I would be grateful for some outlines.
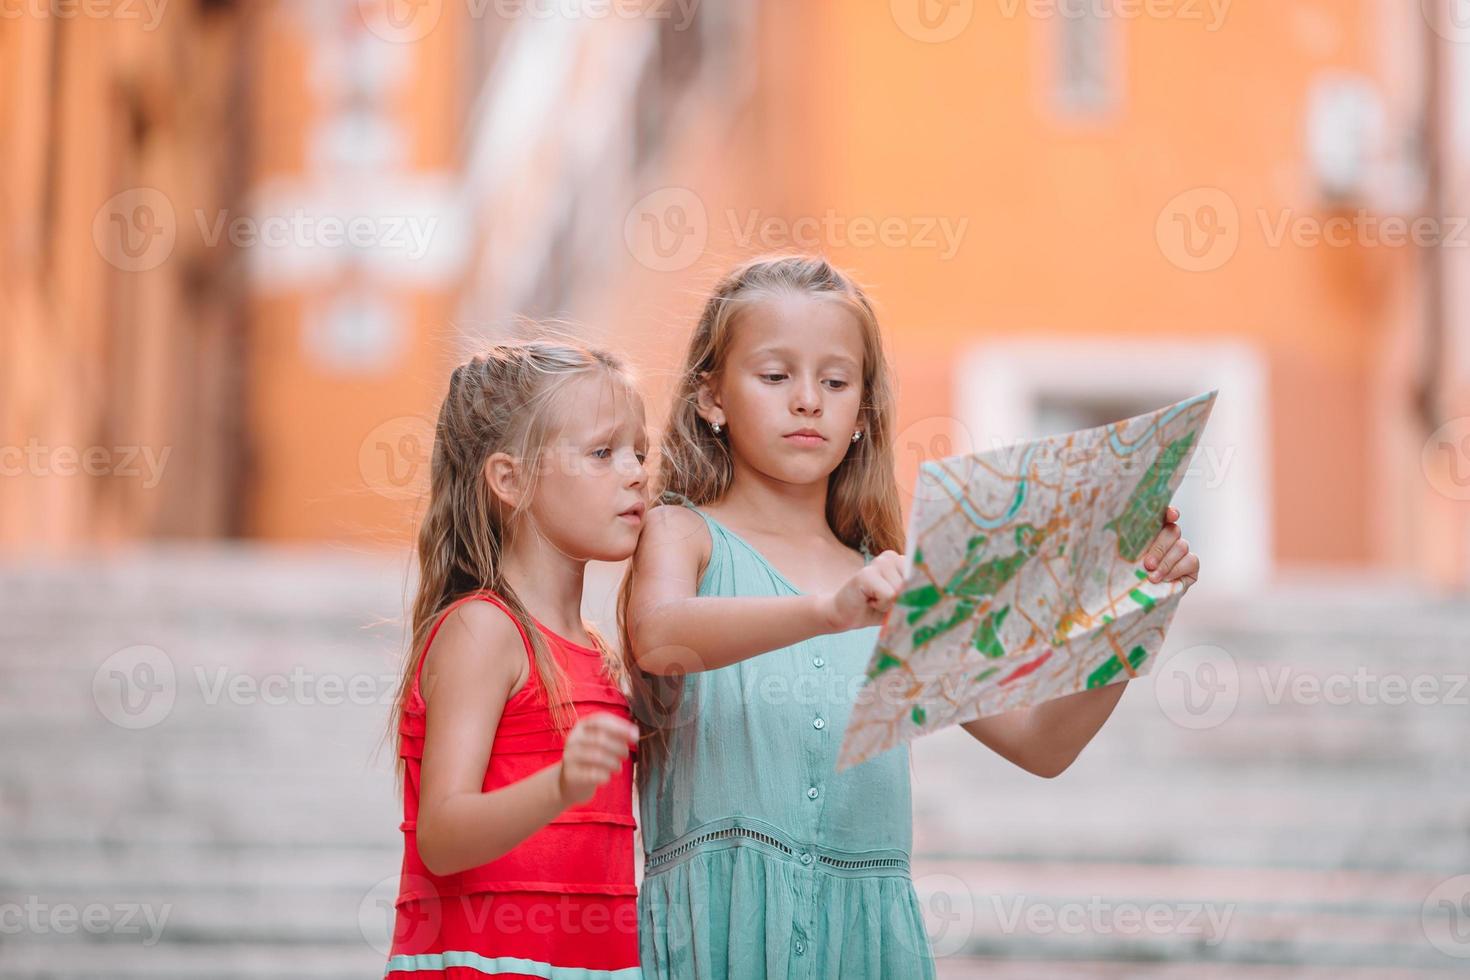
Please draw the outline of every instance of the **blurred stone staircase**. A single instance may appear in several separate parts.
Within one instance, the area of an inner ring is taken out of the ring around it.
[[[380,975],[401,846],[389,750],[377,751],[393,690],[400,627],[376,621],[400,615],[404,565],[343,555],[215,551],[155,553],[54,568],[8,569],[0,592],[0,722],[6,747],[0,777],[0,905],[27,907],[26,929],[0,932],[0,975],[48,977],[359,977]],[[153,705],[133,719],[119,714],[118,682],[100,669],[127,677],[136,709],[146,688],[155,690]],[[65,928],[66,909],[80,922],[88,905],[105,907],[110,929]],[[154,647],[168,658],[173,680],[134,673],[158,656],[138,646]],[[170,686],[175,693],[171,710],[157,711]],[[104,711],[145,727],[115,725]],[[157,942],[148,917],[164,924]]]
[[[1070,770],[1055,781],[1026,776],[954,730],[915,745],[916,879],[945,977],[1438,977],[1470,973],[1470,896],[1463,923],[1454,917],[1457,894],[1434,889],[1470,871],[1470,689],[1452,690],[1454,677],[1470,673],[1470,611],[1462,604],[1346,584],[1318,591],[1288,588],[1247,603],[1223,604],[1198,588],[1183,605],[1158,672],[1174,668],[1235,698],[1230,716],[1193,715],[1155,679],[1133,684],[1107,727]],[[401,845],[390,751],[379,746],[400,654],[405,559],[334,552],[212,547],[0,568],[0,977],[359,977],[381,975]],[[1292,696],[1291,678],[1350,676],[1358,669],[1439,680],[1435,701],[1394,705],[1356,695],[1339,705]]]
[[[1470,975],[1470,876],[1443,888],[1470,867],[1470,605],[1370,583],[1340,582],[1325,588],[1283,585],[1250,602],[1220,603],[1198,588],[1183,603],[1154,676],[1131,686],[1107,725],[1070,770],[1055,780],[1035,779],[997,758],[960,731],[945,732],[915,744],[916,884],[931,915],[931,937],[950,977],[1434,977]],[[1234,710],[1189,713],[1178,673],[1201,689],[1212,683]],[[1130,916],[1155,914],[1155,927],[1133,927]],[[1208,914],[1225,923],[1223,930],[1209,929]]]

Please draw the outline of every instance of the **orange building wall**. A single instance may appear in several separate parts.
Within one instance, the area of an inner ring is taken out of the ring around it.
[[[898,30],[887,6],[830,3],[807,98],[825,108],[821,193],[808,199],[811,211],[831,206],[849,214],[971,216],[963,246],[952,263],[920,250],[832,249],[833,258],[862,272],[888,307],[887,325],[905,374],[906,415],[943,411],[944,357],[968,338],[1018,335],[1185,338],[1244,337],[1268,357],[1276,556],[1280,562],[1362,562],[1373,557],[1368,522],[1367,383],[1384,306],[1414,269],[1404,250],[1269,247],[1256,212],[1319,215],[1303,163],[1303,111],[1307,81],[1321,68],[1344,67],[1370,71],[1359,4],[1320,8],[1310,22],[1285,17],[1278,5],[1232,5],[1223,29],[1211,34],[1197,24],[1142,19],[1118,22],[1126,83],[1115,116],[1081,122],[1058,117],[1046,100],[1051,19],[1004,18],[996,5],[974,5],[974,20],[960,36],[943,44],[919,43]],[[1233,258],[1213,272],[1189,272],[1172,265],[1155,236],[1156,219],[1173,196],[1196,187],[1219,187],[1236,201],[1240,215],[1240,245]]]
[[[452,322],[453,285],[421,287],[402,282],[376,282],[371,271],[348,272],[336,278],[283,288],[256,281],[251,294],[247,400],[250,437],[246,526],[248,536],[271,540],[333,540],[360,547],[397,546],[411,536],[415,490],[425,486],[431,429],[427,427],[455,356],[458,334]],[[267,20],[258,63],[254,126],[260,135],[252,168],[256,188],[287,185],[330,189],[335,175],[313,171],[309,148],[312,132],[329,110],[312,85],[316,40],[302,11],[276,4]],[[387,111],[409,142],[403,151],[407,175],[437,173],[455,165],[460,139],[453,126],[468,94],[458,89],[458,53],[464,28],[449,21],[460,8],[445,4],[445,21],[409,49],[409,67],[399,88],[389,95]],[[305,334],[310,320],[343,289],[365,284],[396,313],[403,331],[402,352],[386,370],[335,372],[309,355]],[[341,30],[362,31],[357,4],[343,8]]]

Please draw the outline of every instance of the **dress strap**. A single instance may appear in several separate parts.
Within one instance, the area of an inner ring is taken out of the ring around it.
[[[522,639],[526,655],[531,663],[534,677],[534,648],[530,638],[521,624],[501,598],[490,592],[484,590],[471,593],[453,601],[441,611],[427,637],[415,671],[414,692],[422,700],[419,684],[427,654],[440,628],[453,610],[466,603],[477,599],[490,602],[506,613],[516,627]]]
[[[685,506],[701,516],[712,528],[719,525],[685,495],[677,491],[671,490],[664,490],[660,495],[660,503],[677,504]],[[869,564],[874,557],[865,538],[859,545],[859,550],[864,560],[865,565]]]
[[[690,498],[678,491],[665,489],[667,490],[662,491],[659,498],[661,503],[677,503],[692,509],[697,509]]]
[[[695,513],[704,521],[712,539],[718,538],[719,533],[724,533],[723,526],[685,495],[677,491],[669,490],[664,490],[659,497],[660,504],[675,505],[683,506]]]

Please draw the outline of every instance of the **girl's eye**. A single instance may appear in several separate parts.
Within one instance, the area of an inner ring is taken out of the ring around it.
[[[837,379],[829,379],[828,383],[832,386],[832,390],[844,390],[848,385],[848,381]]]
[[[612,451],[610,448],[605,447],[596,450],[591,454],[600,459],[610,458]]]
[[[761,375],[761,378],[769,382],[778,382],[785,379],[786,375],[779,373],[766,373]]]
[[[636,455],[637,460],[641,464],[645,463],[647,458],[647,454],[639,451]]]

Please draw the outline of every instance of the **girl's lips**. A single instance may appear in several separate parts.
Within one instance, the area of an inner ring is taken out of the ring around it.
[[[797,445],[802,446],[809,447],[822,445],[826,442],[825,438],[819,435],[800,433],[793,433],[785,436],[784,439]]]

